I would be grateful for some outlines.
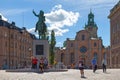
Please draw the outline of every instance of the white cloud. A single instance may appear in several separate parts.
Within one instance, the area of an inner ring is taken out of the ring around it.
[[[52,9],[52,11],[54,11],[62,8],[62,5],[55,5]]]
[[[6,18],[0,13],[2,20],[7,21],[9,19]]]
[[[29,28],[31,29],[27,29],[27,31],[33,34],[37,37],[39,36],[37,32],[35,32],[35,28]]]
[[[26,30],[29,31],[27,32],[34,33],[35,29],[36,28],[31,28]]]
[[[63,42],[58,42],[56,44],[58,47],[62,47],[63,46]]]
[[[46,13],[45,15],[46,19],[46,23],[49,25],[48,28],[49,31],[54,30],[55,30],[55,35],[57,36],[61,36],[65,33],[69,31],[68,26],[72,26],[77,22],[79,17],[79,13],[77,12],[67,11],[62,8],[62,5],[55,5],[55,7],[53,7],[51,12],[50,13]]]

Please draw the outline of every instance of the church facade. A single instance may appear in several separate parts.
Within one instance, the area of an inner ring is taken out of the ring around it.
[[[56,52],[56,58],[58,62],[62,62],[64,65],[69,66],[72,64],[75,64],[73,65],[77,66],[79,60],[83,60],[86,67],[87,68],[91,68],[92,64],[91,66],[91,61],[94,57],[97,61],[98,67],[101,68],[102,59],[105,58],[107,59],[106,54],[110,51],[106,51],[106,49],[103,45],[101,37],[98,37],[97,32],[98,28],[94,20],[94,15],[90,10],[90,13],[88,15],[88,20],[87,24],[85,24],[84,30],[81,30],[77,32],[74,40],[72,40],[68,38],[66,40],[64,44],[65,44],[65,47],[60,49],[57,49]]]

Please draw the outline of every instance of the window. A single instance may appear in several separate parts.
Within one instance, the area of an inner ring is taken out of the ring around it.
[[[114,66],[115,62],[115,57],[113,55],[112,59],[112,63]]]
[[[87,48],[85,46],[81,46],[83,47],[80,47],[80,52],[82,53],[86,53],[87,52]]]
[[[75,62],[74,61],[74,53],[71,53],[71,63]]]
[[[11,39],[13,39],[13,34],[11,34]]]
[[[116,62],[117,66],[119,63],[118,59],[120,58],[117,56],[116,57]]]
[[[36,45],[36,55],[43,55],[44,53],[44,45]]]
[[[64,57],[64,53],[62,53],[61,56],[61,62],[63,62]]]
[[[104,59],[106,59],[106,53],[104,53]]]
[[[7,47],[7,42],[5,42],[5,47]]]
[[[73,47],[73,43],[72,42],[70,46]]]
[[[119,24],[117,24],[116,27],[117,27],[117,31],[119,31]]]
[[[82,35],[82,40],[85,40],[85,35]]]
[[[98,57],[96,51],[94,54],[94,58],[97,60]]]
[[[98,46],[96,45],[98,44],[94,43],[94,47]]]
[[[91,17],[90,22],[92,22],[92,18]]]

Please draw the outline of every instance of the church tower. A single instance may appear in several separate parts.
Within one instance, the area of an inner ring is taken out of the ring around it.
[[[90,34],[90,38],[97,38],[97,30],[98,28],[95,22],[94,21],[94,15],[91,11],[90,9],[90,13],[88,15],[88,21],[87,26],[85,23],[85,30],[87,30]]]

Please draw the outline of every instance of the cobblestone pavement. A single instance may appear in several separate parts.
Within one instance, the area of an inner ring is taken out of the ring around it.
[[[101,69],[96,71],[96,73],[93,73],[92,70],[85,70],[85,74],[86,78],[84,79],[85,78],[80,78],[80,74],[79,70],[69,69],[68,71],[64,72],[46,72],[42,73],[26,72],[5,72],[4,70],[0,70],[0,80],[120,80],[120,69],[107,69],[107,72],[105,73],[103,73]]]

